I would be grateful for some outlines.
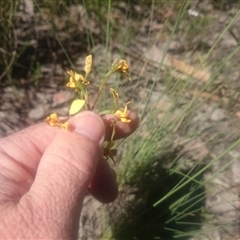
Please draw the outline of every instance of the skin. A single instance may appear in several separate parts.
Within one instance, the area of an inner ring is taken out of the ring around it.
[[[104,203],[108,203],[113,201],[117,198],[118,192],[118,188],[116,182],[116,176],[106,160],[102,156],[103,151],[102,146],[104,139],[109,140],[111,136],[111,130],[112,116],[108,115],[100,117],[92,112],[85,111],[69,119],[73,130],[69,131],[49,126],[45,123],[38,124],[5,138],[0,139],[0,235],[0,239],[77,239],[79,227],[79,218],[82,207],[83,201],[88,190],[95,198]],[[117,122],[115,139],[126,137],[133,133],[138,125],[138,116],[133,112],[127,113],[132,120],[129,124]]]

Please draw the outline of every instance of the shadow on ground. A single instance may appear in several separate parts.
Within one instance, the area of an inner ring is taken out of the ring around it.
[[[196,232],[201,226],[201,210],[204,205],[205,197],[204,188],[199,186],[199,184],[203,179],[203,174],[195,178],[191,180],[194,174],[200,169],[182,172],[178,174],[174,173],[170,174],[170,171],[163,168],[160,163],[168,161],[176,158],[175,152],[172,154],[163,156],[159,159],[154,159],[151,164],[145,166],[138,170],[137,176],[140,176],[135,181],[128,184],[125,188],[132,190],[127,190],[127,195],[119,197],[117,204],[121,206],[120,215],[115,210],[111,215],[111,220],[113,232],[112,239],[123,240],[165,239],[174,239],[178,234],[178,239],[188,239],[192,236],[192,232]],[[152,205],[162,198],[181,182],[186,182],[187,179],[191,179],[187,184],[178,191],[174,193],[155,207]],[[127,197],[131,199],[126,201]]]

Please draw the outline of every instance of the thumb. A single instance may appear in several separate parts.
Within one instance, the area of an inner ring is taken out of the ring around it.
[[[52,219],[62,216],[69,221],[75,213],[78,215],[87,189],[95,171],[102,152],[101,145],[103,141],[105,132],[104,124],[99,116],[91,112],[83,112],[75,117],[72,124],[75,130],[71,132],[64,130],[60,130],[59,132],[48,146],[40,161],[35,180],[27,194],[22,199],[22,203],[25,197],[28,204],[31,203],[32,208],[37,207],[40,211],[41,216]],[[76,213],[76,207],[79,211]],[[63,221],[62,219],[57,221]]]

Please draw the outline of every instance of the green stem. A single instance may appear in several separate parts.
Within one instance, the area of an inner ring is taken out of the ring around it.
[[[97,103],[101,93],[107,82],[110,76],[113,72],[111,69],[105,76],[100,86],[95,99],[93,105],[91,109],[92,112],[95,107]]]
[[[84,98],[85,99],[86,107],[87,105],[87,110],[91,110],[90,104],[89,101],[87,89],[85,89],[85,88],[80,82],[78,85],[78,88],[76,89],[78,94],[81,100],[82,99]],[[76,85],[76,82],[75,83]]]
[[[115,99],[115,103],[114,106],[115,104],[114,113],[117,111],[118,107],[118,100]]]
[[[114,121],[112,125],[113,125],[113,128],[111,137],[111,141],[113,141],[114,135],[115,137],[116,127],[116,121]]]
[[[91,110],[90,104],[89,101],[87,89],[86,88],[85,98],[87,109],[87,110]]]

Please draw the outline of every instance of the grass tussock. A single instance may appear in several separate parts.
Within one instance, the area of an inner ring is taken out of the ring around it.
[[[216,233],[224,239],[230,239],[236,236],[235,227],[239,221],[236,213],[235,196],[237,196],[238,175],[234,169],[238,167],[240,151],[239,146],[239,58],[239,32],[237,27],[240,20],[239,1],[115,1],[35,1],[29,1],[31,10],[25,15],[27,1],[16,1],[1,2],[0,18],[0,36],[2,40],[0,63],[0,84],[2,88],[10,86],[17,89],[51,89],[51,82],[59,90],[65,83],[65,69],[82,69],[84,57],[91,52],[95,60],[94,71],[91,76],[97,82],[96,76],[103,74],[115,58],[124,58],[129,62],[132,81],[131,87],[120,77],[109,79],[110,83],[123,94],[122,103],[131,100],[130,107],[140,115],[141,123],[135,134],[118,145],[120,152],[116,167],[120,190],[119,199],[108,208],[108,215],[101,237],[105,239],[211,239]],[[109,100],[109,92],[100,99],[103,107]],[[56,65],[62,69],[56,84]],[[51,66],[49,73],[42,73],[46,66]],[[226,212],[235,212],[231,216]]]

